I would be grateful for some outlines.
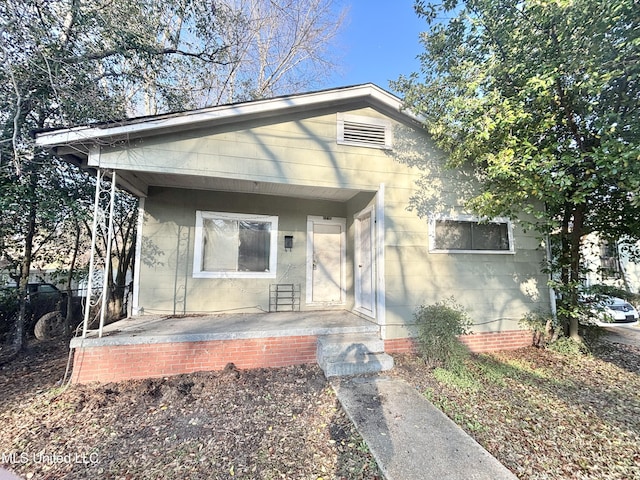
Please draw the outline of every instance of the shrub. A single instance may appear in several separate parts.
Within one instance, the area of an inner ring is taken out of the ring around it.
[[[17,289],[0,289],[0,344],[9,342],[13,331],[18,311],[19,304],[18,293]]]
[[[560,354],[567,356],[581,356],[589,353],[589,350],[586,344],[572,339],[572,338],[562,336],[548,345],[548,349]]]
[[[429,305],[420,305],[414,314],[414,318],[418,331],[418,348],[421,355],[428,363],[442,364],[446,367],[450,367],[461,361],[468,353],[466,346],[461,343],[457,336],[471,334],[469,328],[473,323],[463,307],[456,303],[453,297]]]
[[[582,342],[565,337],[561,327],[550,313],[536,311],[525,314],[519,323],[523,327],[527,328],[533,332],[533,345],[537,347],[547,348],[558,353],[569,355],[574,355],[586,353],[599,342],[604,332],[600,327],[586,323],[579,326]]]
[[[519,324],[524,327],[533,332],[533,345],[537,347],[544,347],[549,343],[555,341],[559,335],[560,329],[556,319],[550,313],[538,310],[531,312],[527,312],[520,321]]]

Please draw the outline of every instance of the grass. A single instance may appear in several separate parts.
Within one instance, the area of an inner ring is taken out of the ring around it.
[[[402,356],[396,357],[396,373],[425,393],[426,397],[472,436],[502,463],[521,479],[640,479],[640,347],[604,344],[590,355],[566,354],[532,348],[509,352],[472,356],[453,368],[430,368],[417,357]]]

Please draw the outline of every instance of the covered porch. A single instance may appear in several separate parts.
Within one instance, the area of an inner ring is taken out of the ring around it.
[[[380,326],[351,312],[342,310],[318,311],[225,314],[192,316],[139,316],[118,321],[104,327],[100,337],[97,331],[89,331],[85,337],[74,338],[70,345],[74,352],[72,381],[76,383],[119,381],[225,369],[231,362],[237,368],[277,367],[318,362],[318,339],[328,337],[357,339],[358,344],[365,338],[379,338]]]

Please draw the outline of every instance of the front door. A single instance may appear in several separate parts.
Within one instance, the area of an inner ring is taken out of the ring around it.
[[[355,304],[356,310],[373,318],[375,317],[375,278],[374,245],[374,228],[373,209],[369,208],[361,212],[354,217],[355,225]]]
[[[345,218],[317,217],[309,216],[308,221],[307,277],[307,303],[321,305],[343,304],[345,300],[345,260],[346,222]]]

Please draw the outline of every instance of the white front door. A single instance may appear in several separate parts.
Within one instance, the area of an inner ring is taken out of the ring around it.
[[[369,208],[361,212],[354,217],[355,225],[355,309],[375,319],[375,285],[374,224],[373,209]]]
[[[307,303],[321,305],[343,304],[345,300],[345,273],[346,237],[345,233],[346,227],[346,218],[334,218],[309,216],[307,224],[308,235],[307,250]]]

